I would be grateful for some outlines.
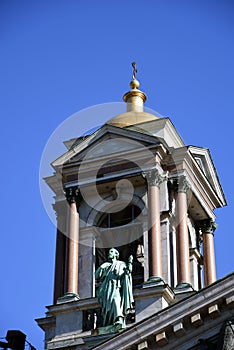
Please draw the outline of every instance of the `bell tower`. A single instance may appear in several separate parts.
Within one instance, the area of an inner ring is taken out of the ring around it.
[[[46,317],[37,320],[39,326],[45,330],[46,349],[88,349],[114,336],[115,332],[106,332],[101,329],[100,303],[97,298],[95,276],[96,269],[108,259],[108,249],[117,248],[121,260],[126,263],[129,255],[133,255],[132,270],[133,295],[135,302],[134,307],[126,321],[128,327],[141,321],[216,281],[216,273],[214,243],[215,219],[214,209],[224,206],[226,202],[208,148],[186,146],[169,118],[144,112],[145,93],[139,90],[140,84],[136,78],[137,68],[133,62],[133,77],[130,83],[130,89],[123,97],[126,104],[126,112],[113,117],[91,134],[67,142],[68,150],[51,164],[55,173],[46,179],[48,186],[53,190],[55,197],[54,209],[57,216],[57,232],[53,305],[49,306]]]

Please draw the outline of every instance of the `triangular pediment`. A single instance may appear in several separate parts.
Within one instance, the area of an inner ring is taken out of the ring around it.
[[[89,159],[95,159],[101,157],[107,157],[112,154],[116,154],[120,153],[123,155],[134,150],[145,148],[161,144],[167,148],[167,146],[162,138],[140,132],[125,129],[105,124],[104,126],[103,126],[92,134],[84,137],[84,138],[79,137],[79,138],[71,140],[70,144],[72,144],[69,150],[53,162],[52,165],[54,168],[65,165],[64,164],[77,162],[88,156]]]
[[[193,146],[189,146],[188,149],[192,155],[199,167],[202,172],[205,176],[209,182],[211,186],[216,193],[223,204],[224,205],[226,205],[226,201],[220,182],[212,159],[211,156],[209,149],[200,147]]]

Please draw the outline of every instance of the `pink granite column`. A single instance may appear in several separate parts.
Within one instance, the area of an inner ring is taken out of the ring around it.
[[[143,176],[147,178],[148,186],[148,250],[149,272],[149,280],[158,282],[162,280],[162,258],[161,235],[160,210],[160,185],[163,181],[163,177],[159,173],[157,169],[153,169],[143,174]]]
[[[65,297],[78,297],[78,278],[79,246],[79,214],[77,210],[77,205],[79,192],[77,188],[70,188],[66,190],[66,197],[69,204],[68,213],[68,229],[67,252],[67,256],[66,260],[67,266],[67,279],[66,290]]]
[[[189,240],[187,220],[187,193],[189,186],[185,176],[181,175],[183,176],[178,177],[174,182],[174,188],[177,193],[176,196],[176,238],[177,272],[177,287],[185,287],[190,286],[190,268],[189,245]]]
[[[203,238],[203,249],[204,271],[204,285],[206,286],[216,281],[216,266],[215,259],[214,238],[214,232],[217,226],[212,219],[203,220],[201,229],[203,234],[202,236]]]

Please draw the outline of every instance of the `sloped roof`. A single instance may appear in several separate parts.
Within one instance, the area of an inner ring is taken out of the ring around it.
[[[92,348],[94,350],[130,349],[134,348],[138,345],[145,343],[146,347],[138,347],[144,349],[156,349],[162,346],[166,350],[172,350],[180,349],[186,344],[183,348],[189,349],[197,345],[200,339],[206,339],[219,334],[223,322],[229,318],[234,316],[234,295],[233,291],[234,285],[234,273],[231,274],[186,298],[170,306],[135,324],[113,338],[107,340]]]

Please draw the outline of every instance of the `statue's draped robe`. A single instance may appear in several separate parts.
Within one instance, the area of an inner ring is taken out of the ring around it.
[[[97,292],[98,298],[102,306],[102,310],[103,326],[112,325],[118,320],[118,317],[123,317],[124,319],[129,310],[133,308],[132,280],[131,275],[125,263],[118,260],[112,263],[108,262],[103,264],[97,269],[96,274],[96,278],[100,280],[101,284]]]

